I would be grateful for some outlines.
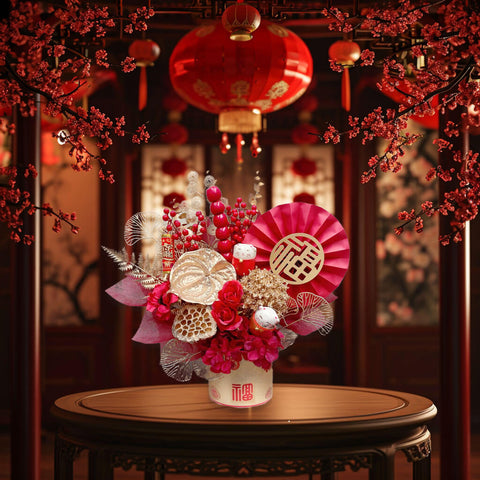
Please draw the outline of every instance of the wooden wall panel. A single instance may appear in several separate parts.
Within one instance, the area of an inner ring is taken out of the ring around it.
[[[431,399],[438,404],[439,396],[439,344],[438,331],[433,330],[425,334],[418,334],[413,331],[406,333],[400,329],[396,331],[391,330],[373,335],[370,343],[369,354],[369,386],[409,392],[425,396]]]

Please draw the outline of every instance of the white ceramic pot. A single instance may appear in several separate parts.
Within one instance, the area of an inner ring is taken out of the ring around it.
[[[228,374],[219,374],[208,381],[208,386],[209,396],[212,401],[220,405],[242,408],[258,406],[266,403],[272,398],[273,388],[273,371],[271,367],[267,372],[260,367],[255,366],[251,361],[243,360],[239,363],[239,368]]]

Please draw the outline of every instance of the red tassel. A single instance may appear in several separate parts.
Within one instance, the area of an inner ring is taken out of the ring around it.
[[[243,138],[244,137],[240,134],[237,134],[236,137],[236,146],[237,150],[236,161],[238,164],[242,164],[243,162],[242,151],[242,147],[244,143]]]
[[[350,83],[349,68],[344,68],[342,73],[341,92],[341,97],[342,107],[348,112],[350,111],[351,103],[351,92]]]
[[[221,153],[224,154],[226,154],[231,147],[230,142],[229,144],[228,134],[225,132],[222,133],[221,141],[220,145],[219,145]]]
[[[140,67],[139,90],[138,103],[138,107],[140,111],[144,109],[146,107],[147,101],[147,75],[146,68],[147,67],[144,66]]]

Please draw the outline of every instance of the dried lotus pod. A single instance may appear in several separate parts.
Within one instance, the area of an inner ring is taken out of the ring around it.
[[[236,279],[236,271],[232,264],[226,260],[222,255],[211,249],[204,248],[184,253],[174,264],[170,273],[170,277],[171,291],[177,295],[185,302],[207,305],[211,305],[217,299],[217,295],[223,286],[225,282]]]
[[[175,338],[179,340],[191,343],[212,337],[217,332],[217,325],[211,314],[211,309],[208,305],[192,304],[185,304],[176,311],[175,318],[172,328],[172,332]]]

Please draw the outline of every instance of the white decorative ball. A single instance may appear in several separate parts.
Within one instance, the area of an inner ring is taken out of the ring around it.
[[[279,316],[273,308],[269,307],[260,306],[254,314],[255,322],[261,327],[269,329],[275,328],[275,326],[280,322]]]
[[[257,251],[256,247],[250,244],[239,243],[234,245],[233,253],[233,257],[234,257],[240,260],[250,260],[255,259]]]

